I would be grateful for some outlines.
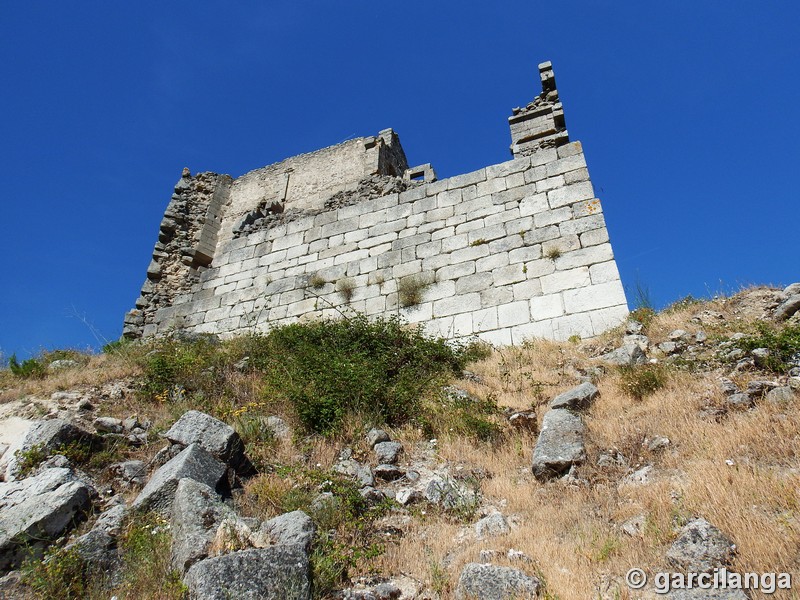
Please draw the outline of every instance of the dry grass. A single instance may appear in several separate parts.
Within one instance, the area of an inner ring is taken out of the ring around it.
[[[638,401],[625,394],[616,369],[599,370],[594,356],[617,345],[623,333],[620,329],[581,344],[538,341],[497,351],[470,368],[482,381],[462,380],[457,385],[480,398],[494,397],[501,408],[536,409],[540,423],[550,399],[580,382],[587,374],[596,376],[601,395],[586,413],[588,462],[578,470],[579,483],[537,483],[529,468],[535,436],[510,431],[499,444],[477,443],[455,435],[440,436],[436,463],[483,473],[480,483],[484,509],[497,508],[513,523],[510,533],[478,542],[472,533],[473,520],[464,520],[422,504],[389,516],[392,522],[402,521],[403,537],[387,536],[386,552],[368,565],[384,575],[407,574],[444,598],[450,598],[464,563],[477,561],[481,550],[498,550],[494,563],[516,567],[543,578],[550,598],[584,600],[591,598],[633,598],[624,584],[623,575],[634,566],[653,572],[668,570],[663,558],[680,525],[693,516],[703,516],[734,540],[739,551],[735,566],[740,571],[800,573],[800,398],[782,406],[761,402],[754,410],[728,413],[720,422],[700,416],[701,408],[725,403],[716,384],[721,372],[690,373],[671,368],[664,387]],[[758,301],[746,306],[736,299],[724,299],[658,314],[646,331],[654,343],[666,340],[671,331],[681,328],[693,334],[702,328],[710,335],[736,332],[758,315]],[[276,464],[331,468],[344,445],[350,445],[359,461],[371,456],[364,443],[346,444],[346,440],[361,439],[365,425],[354,417],[339,438],[310,437],[252,447],[260,460]],[[89,386],[138,374],[135,367],[116,357],[96,356],[83,369],[66,371],[35,381],[0,380],[0,401]],[[245,514],[266,518],[278,513],[274,498],[287,493],[291,484],[274,473],[261,475],[248,482],[238,504]],[[230,372],[227,376],[231,420],[242,407],[254,406],[253,413],[263,410],[263,387],[258,375]],[[127,399],[103,406],[104,414],[139,414],[165,427],[190,406],[182,404],[145,404]],[[391,433],[410,451],[428,442],[419,430],[409,427]],[[645,465],[653,465],[652,481],[643,485],[620,485],[622,476]],[[625,519],[644,514],[647,521],[641,536],[630,537],[620,530]],[[600,454],[611,452],[624,456],[628,465],[603,469],[596,464]],[[297,431],[301,430],[286,406],[269,405],[268,414],[280,414]],[[656,436],[666,436],[672,443],[664,450],[651,453],[646,444]],[[701,324],[691,318],[701,310],[719,312],[724,318]],[[507,549],[521,550],[532,562],[504,558]],[[221,410],[223,400],[216,399],[215,410]],[[777,593],[772,598],[798,598]]]

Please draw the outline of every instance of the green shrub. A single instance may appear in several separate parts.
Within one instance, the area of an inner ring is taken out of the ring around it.
[[[13,375],[23,379],[38,378],[44,377],[47,371],[46,365],[41,361],[34,358],[27,359],[20,363],[17,358],[16,354],[12,354],[8,363],[9,368]]]
[[[449,346],[444,340],[426,338],[419,328],[408,327],[397,317],[370,321],[360,315],[350,319],[326,320],[290,325],[274,329],[265,338],[269,355],[277,358],[263,363],[268,395],[290,401],[303,425],[309,430],[325,434],[336,433],[346,415],[358,415],[373,422],[394,425],[406,422],[419,414],[422,397],[432,384],[447,375],[461,370],[469,352],[462,348]]]
[[[662,388],[666,385],[667,377],[667,372],[663,365],[657,364],[646,364],[620,368],[620,386],[623,392],[636,400],[641,400]]]
[[[47,550],[42,560],[32,557],[25,562],[22,567],[22,582],[32,590],[36,597],[45,600],[51,600],[57,598],[61,600],[82,600],[88,597],[92,579],[88,577],[89,571],[87,564],[75,549],[65,551],[54,546]]]
[[[800,324],[788,325],[782,327],[759,321],[754,326],[754,333],[734,342],[735,346],[747,352],[751,351],[757,348],[765,348],[770,352],[764,360],[764,367],[776,373],[785,373],[800,362]]]
[[[213,336],[199,336],[186,339],[173,337],[156,340],[149,352],[143,354],[139,360],[143,373],[140,383],[140,390],[146,398],[163,401],[173,399],[177,390],[197,391],[206,388],[212,390],[216,389],[214,384],[218,382],[219,367],[224,355],[220,352],[219,344]]]

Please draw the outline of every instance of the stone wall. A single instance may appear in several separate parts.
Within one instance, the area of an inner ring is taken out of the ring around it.
[[[453,339],[475,335],[494,344],[516,344],[531,336],[562,339],[575,335],[588,338],[622,322],[629,312],[599,202],[594,193],[580,142],[569,142],[550,64],[540,65],[543,94],[510,117],[513,160],[436,182],[430,165],[409,169],[395,133],[389,130],[260,169],[235,180],[211,174],[184,175],[171,202],[196,207],[184,221],[186,231],[199,230],[202,235],[173,235],[167,248],[161,239],[136,310],[127,315],[125,334],[132,337],[160,334],[175,328],[226,335],[251,330],[261,330],[298,320],[359,312],[371,316],[399,314],[412,323],[422,323],[428,332]],[[426,181],[414,182],[406,175],[426,172]],[[162,266],[178,262],[186,268],[168,270]]]

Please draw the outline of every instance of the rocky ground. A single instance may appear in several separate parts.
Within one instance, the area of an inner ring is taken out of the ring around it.
[[[684,300],[659,314],[639,308],[625,326],[596,339],[558,343],[533,340],[522,347],[498,349],[431,394],[430,402],[459,409],[433,428],[415,421],[396,427],[356,422],[335,435],[310,434],[284,405],[264,401],[258,372],[248,368],[248,356],[231,365],[225,405],[187,394],[146,400],[141,393],[141,364],[113,354],[52,361],[43,377],[26,379],[4,371],[0,385],[0,597],[19,598],[347,598],[351,599],[428,598],[798,598],[798,591],[677,590],[661,595],[653,583],[656,572],[712,572],[725,566],[729,583],[742,572],[785,572],[800,577],[800,283],[781,290],[757,288],[712,301]],[[624,575],[636,566],[651,579],[642,589],[630,589]]]

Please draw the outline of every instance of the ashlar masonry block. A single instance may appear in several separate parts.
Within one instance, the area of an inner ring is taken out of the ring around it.
[[[432,165],[411,169],[396,133],[390,129],[282,161],[235,178],[209,173],[183,172],[159,228],[158,241],[136,309],[125,318],[125,337],[160,336],[176,326],[191,332],[235,335],[255,326],[260,331],[293,322],[338,315],[341,310],[361,311],[372,317],[399,314],[433,334],[456,338],[475,336],[494,344],[520,343],[531,337],[562,339],[593,336],[624,321],[628,308],[600,202],[596,197],[581,143],[570,140],[551,64],[539,66],[541,93],[525,106],[513,109],[509,120],[511,160],[438,181]],[[419,306],[398,306],[398,284],[405,277],[422,277],[428,281]],[[349,301],[336,287],[346,277],[356,286]],[[325,281],[312,297],[308,288],[311,276]]]

